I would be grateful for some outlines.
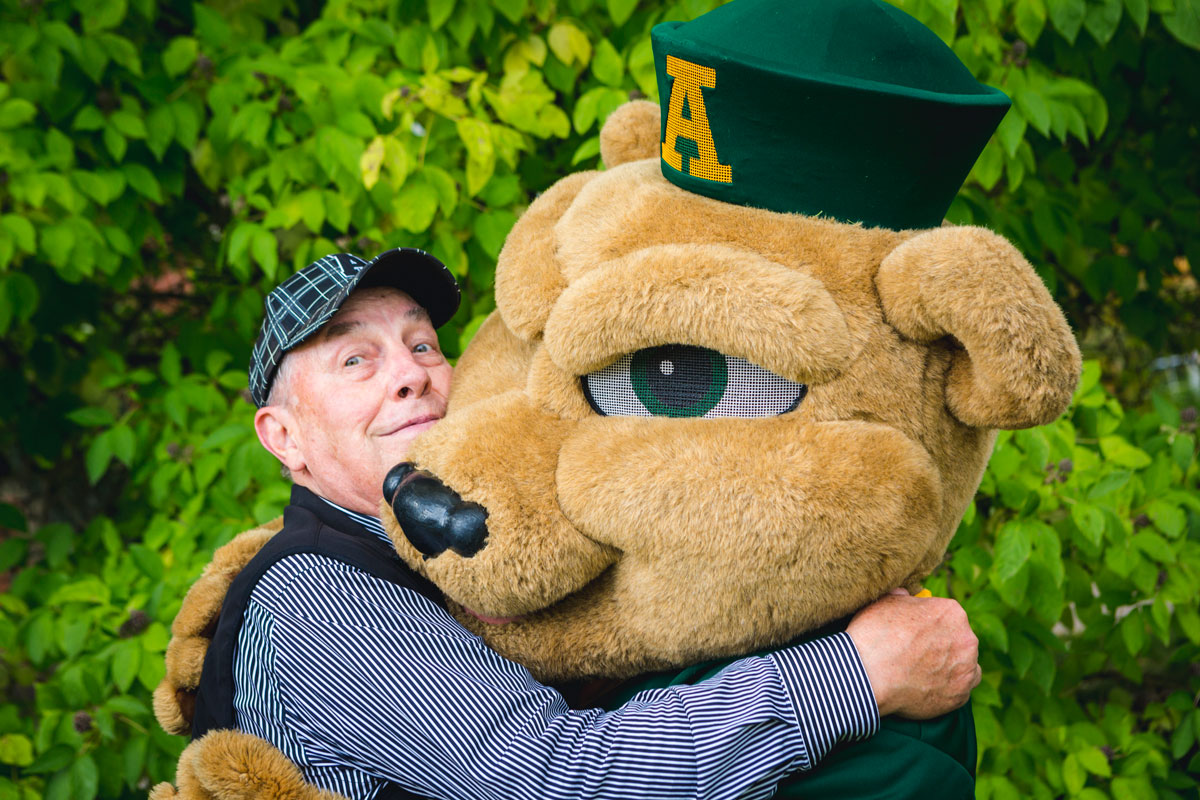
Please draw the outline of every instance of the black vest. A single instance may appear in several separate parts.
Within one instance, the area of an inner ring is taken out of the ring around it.
[[[211,730],[235,728],[233,658],[247,603],[259,579],[278,561],[293,554],[311,553],[331,558],[361,570],[375,577],[405,587],[442,605],[441,593],[430,582],[407,567],[390,547],[375,535],[332,507],[303,487],[294,485],[290,504],[284,514],[284,528],[262,548],[233,581],[224,600],[214,636],[207,651],[198,688],[191,735],[195,740]],[[410,800],[420,797],[388,783],[376,797],[380,800]]]

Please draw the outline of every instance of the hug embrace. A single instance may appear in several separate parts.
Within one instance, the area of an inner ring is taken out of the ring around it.
[[[324,256],[271,291],[249,369],[257,435],[295,484],[282,520],[239,536],[216,553],[177,617],[154,710],[167,731],[192,736],[175,780],[151,797],[228,798],[973,797],[976,747],[968,694],[980,680],[976,640],[958,603],[923,592],[980,481],[998,430],[1044,425],[1067,408],[1080,371],[1080,354],[1065,319],[1029,263],[1008,242],[983,228],[942,225],[947,207],[1010,103],[1001,92],[977,82],[949,48],[918,22],[879,0],[736,0],[687,23],[662,23],[652,32],[660,102],[634,101],[611,114],[600,137],[605,170],[568,175],[535,200],[510,233],[497,265],[496,307],[452,371],[435,334],[461,301],[453,275],[430,253],[402,247],[368,259],[346,253]]]

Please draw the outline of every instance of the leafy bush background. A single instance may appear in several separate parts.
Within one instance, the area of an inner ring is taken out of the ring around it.
[[[337,0],[162,2],[147,0],[0,0],[0,704],[0,798],[141,797],[151,782],[170,778],[182,741],[159,732],[148,706],[179,599],[217,544],[280,511],[287,489],[252,433],[244,370],[265,292],[288,273],[325,253],[344,249],[370,254],[400,243],[429,248],[449,264],[467,288],[463,309],[443,331],[446,350],[456,355],[490,308],[494,258],[510,226],[533,195],[570,170],[596,165],[598,124],[633,93],[656,96],[647,32],[658,21],[702,14],[715,0]],[[980,492],[931,587],[964,600],[982,640],[985,681],[975,695],[981,750],[979,798],[1195,797],[1200,733],[1200,501],[1197,494],[1196,391],[1177,381],[1189,368],[1150,369],[1155,356],[1195,353],[1197,338],[1200,2],[1188,0],[907,0],[898,3],[940,33],[982,80],[1004,88],[1016,102],[951,211],[951,219],[993,226],[1019,243],[1064,306],[1090,358],[1075,405],[1054,425],[1001,437]]]

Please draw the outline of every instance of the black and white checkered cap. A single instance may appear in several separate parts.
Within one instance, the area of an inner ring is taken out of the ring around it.
[[[314,262],[290,277],[272,291],[265,300],[265,314],[260,333],[252,352],[249,368],[249,388],[253,402],[259,407],[266,405],[273,379],[284,354],[302,342],[329,321],[355,289],[377,286],[390,286],[405,292],[427,311],[436,329],[453,317],[459,305],[461,294],[457,283],[450,271],[437,258],[417,248],[398,248],[387,251],[368,261],[352,254],[344,253],[329,255]]]

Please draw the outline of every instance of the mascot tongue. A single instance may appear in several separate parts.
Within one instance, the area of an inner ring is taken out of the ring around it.
[[[465,606],[461,606],[463,610],[475,618],[485,623],[493,625],[502,625],[522,619],[522,616],[504,617],[490,617],[479,613]]]

